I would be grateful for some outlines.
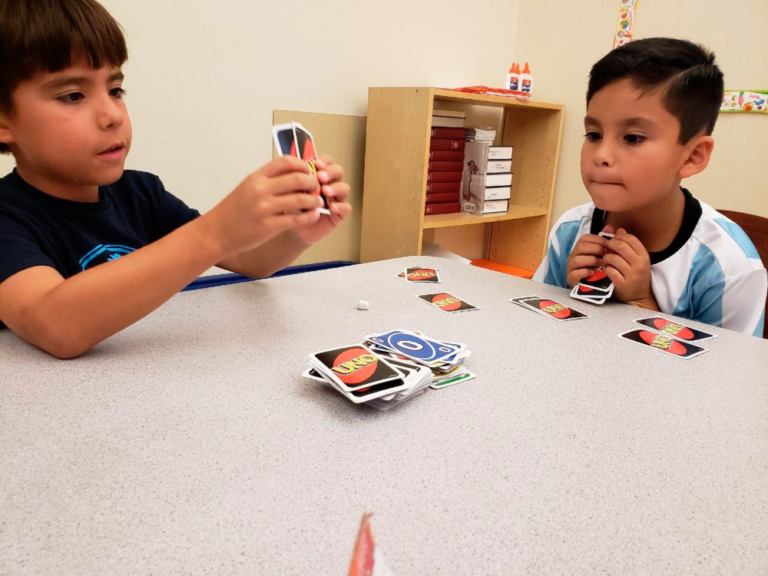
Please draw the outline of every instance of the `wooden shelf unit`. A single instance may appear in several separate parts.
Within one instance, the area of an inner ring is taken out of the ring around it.
[[[563,122],[563,105],[515,100],[502,97],[476,95],[429,87],[414,88],[369,88],[361,243],[361,262],[413,255],[420,255],[425,231],[444,230],[462,226],[483,226],[486,233],[479,236],[484,244],[481,248],[485,258],[535,271],[545,253]],[[472,124],[469,112],[477,109],[495,108],[499,125],[495,144],[514,146],[512,169],[514,176],[508,213],[483,216],[466,214],[424,215],[432,110],[443,108],[468,110],[468,125]]]

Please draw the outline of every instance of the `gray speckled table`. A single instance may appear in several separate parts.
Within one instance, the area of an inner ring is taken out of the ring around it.
[[[3,331],[0,335],[0,574],[345,574],[362,511],[374,510],[374,529],[387,561],[396,574],[767,574],[768,558],[768,342],[719,329],[706,354],[686,362],[616,338],[644,312],[619,304],[574,304],[593,318],[561,324],[507,302],[509,297],[540,294],[568,301],[566,291],[437,258],[409,258],[179,294],[152,315],[75,361],[56,361]],[[466,364],[479,375],[476,380],[425,394],[385,414],[352,405],[339,395],[300,377],[310,351],[357,342],[367,333],[404,327],[465,344],[474,352]],[[482,307],[478,312],[446,315],[414,297],[435,287],[404,283],[395,274],[408,264],[427,263],[444,270],[441,287]],[[372,302],[367,313],[354,309],[361,297]]]

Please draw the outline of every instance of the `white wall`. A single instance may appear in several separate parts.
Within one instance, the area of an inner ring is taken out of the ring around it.
[[[391,0],[376,2],[344,0],[269,2],[261,0],[101,0],[125,29],[130,56],[126,71],[127,100],[134,127],[134,142],[126,167],[158,173],[168,189],[196,208],[208,210],[251,171],[272,158],[270,128],[273,109],[365,115],[368,86],[453,86],[500,83],[511,60],[517,26],[518,0],[482,0],[469,5],[464,0],[423,1]],[[6,173],[13,165],[9,157],[0,159],[0,173]]]
[[[533,67],[535,99],[562,103],[566,105],[564,129],[553,211],[553,223],[565,210],[590,200],[580,179],[579,162],[588,75],[592,65],[611,49],[613,36],[618,20],[619,0],[520,0],[519,23],[515,53],[516,59],[530,61]],[[768,89],[768,50],[765,45],[765,28],[768,23],[768,2],[764,0],[744,0],[727,3],[705,0],[696,1],[639,0],[635,23],[635,37],[668,36],[684,38],[703,44],[714,51],[725,76],[726,89]],[[768,115],[742,114],[720,115],[714,134],[716,146],[710,166],[701,174],[683,181],[694,195],[717,208],[741,211],[768,217]]]

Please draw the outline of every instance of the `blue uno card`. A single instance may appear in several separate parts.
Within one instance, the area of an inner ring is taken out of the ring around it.
[[[434,363],[439,362],[450,356],[455,355],[457,350],[453,347],[429,338],[400,330],[393,330],[393,331],[372,337],[370,341],[388,348],[397,354],[408,357],[423,363]]]

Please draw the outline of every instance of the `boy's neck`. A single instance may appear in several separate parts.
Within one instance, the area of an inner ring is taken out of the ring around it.
[[[99,201],[99,187],[95,185],[68,183],[64,183],[47,177],[32,170],[28,170],[26,166],[22,163],[17,162],[16,170],[23,180],[35,188],[49,195],[66,200],[88,203],[94,203]]]
[[[669,246],[676,236],[682,224],[685,210],[685,196],[678,183],[661,201],[629,212],[615,213],[609,213],[605,222],[616,229],[623,228],[629,233],[637,237],[648,252],[660,252]]]

